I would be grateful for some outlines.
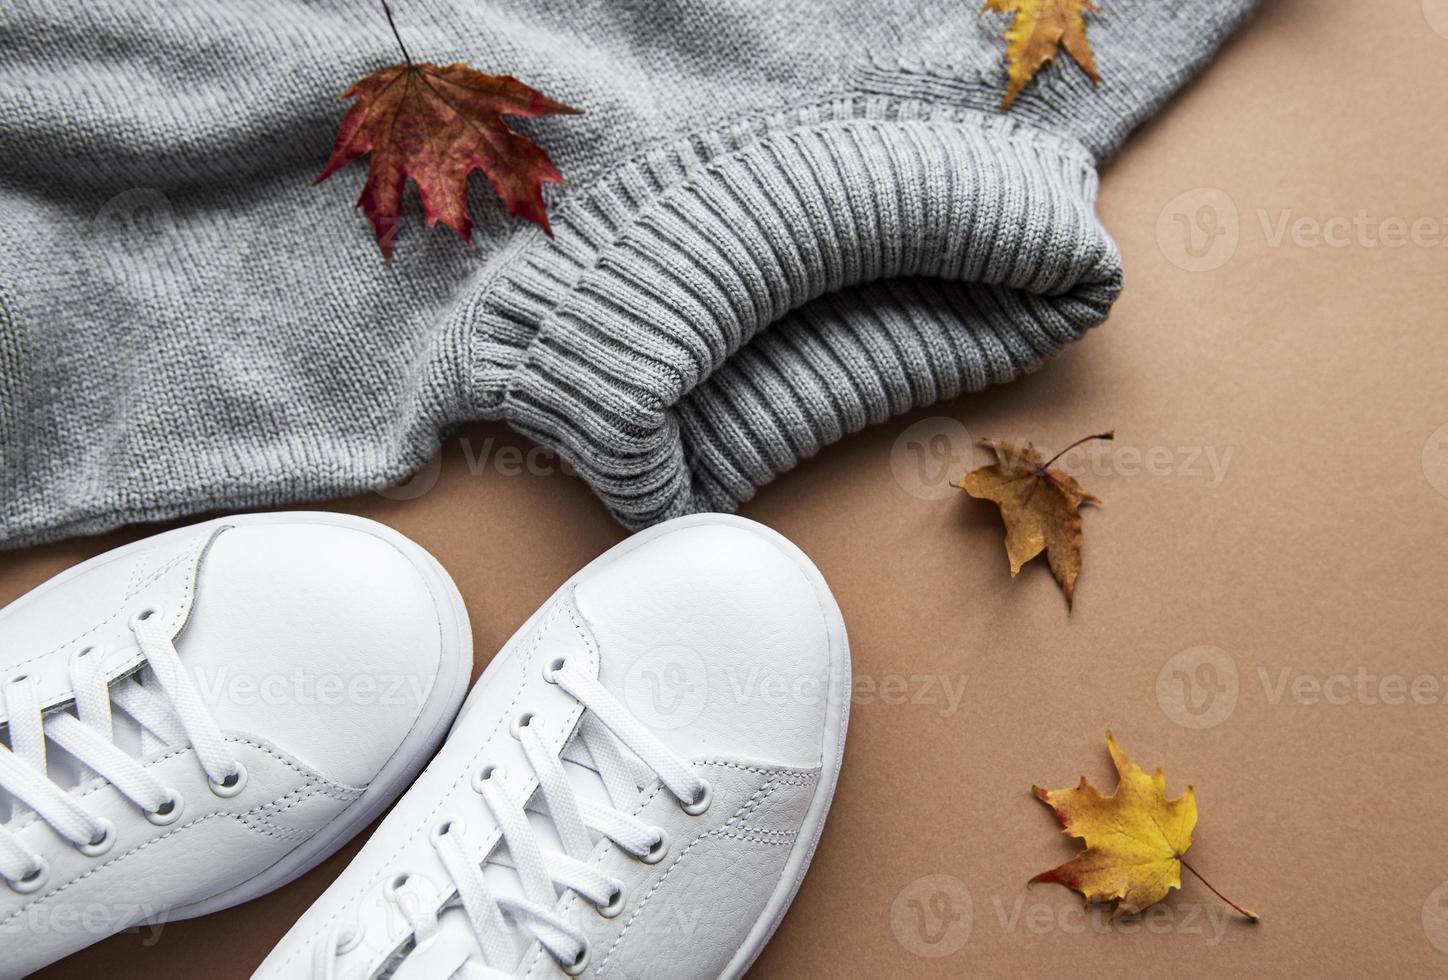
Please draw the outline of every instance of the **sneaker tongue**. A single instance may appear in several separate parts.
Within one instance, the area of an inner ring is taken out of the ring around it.
[[[428,974],[410,972],[422,968],[422,962],[430,963],[435,955],[429,951],[436,945],[451,949],[464,948],[474,950],[474,955],[480,955],[470,922],[460,904],[455,900],[439,915],[439,932],[435,940],[410,954],[404,962],[408,972],[401,967],[392,975],[398,980],[415,975],[421,977]],[[577,798],[592,800],[607,806],[613,805],[603,780],[589,760],[589,754],[575,735],[563,752],[563,770]],[[526,897],[523,885],[504,846],[500,843],[483,867],[484,881],[496,896]],[[536,793],[528,808],[528,820],[541,849],[546,853],[563,851],[562,844],[540,793]],[[493,969],[510,970],[521,961],[534,940],[532,932],[525,927],[511,930],[516,954],[515,962],[507,964],[489,964]],[[418,956],[419,965],[415,967],[409,961]],[[447,975],[434,973],[430,976]]]

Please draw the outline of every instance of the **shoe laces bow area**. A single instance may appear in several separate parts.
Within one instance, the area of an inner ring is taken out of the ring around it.
[[[112,849],[117,835],[113,822],[88,810],[76,794],[57,781],[61,775],[47,769],[47,740],[69,754],[81,768],[78,783],[99,776],[140,809],[153,824],[165,826],[180,817],[184,803],[179,793],[158,781],[141,759],[118,746],[112,706],[119,707],[139,730],[142,750],[189,744],[206,773],[212,793],[226,798],[237,795],[246,781],[246,771],[228,749],[225,738],[181,661],[157,610],[147,608],[128,623],[143,658],[142,668],[113,683],[101,671],[102,650],[94,646],[76,651],[68,665],[74,702],[47,710],[42,705],[35,680],[24,673],[3,682],[3,697],[8,719],[9,746],[0,745],[0,791],[12,799],[10,820],[0,828],[0,876],[11,890],[21,894],[33,893],[45,886],[50,866],[44,854],[32,853],[18,838],[18,826],[30,813],[87,856],[99,857]]]
[[[511,727],[537,780],[537,802],[531,812],[550,820],[563,850],[543,847],[529,819],[529,801],[507,786],[500,768],[485,764],[472,775],[472,789],[501,832],[491,854],[469,848],[462,819],[447,819],[431,830],[430,841],[456,892],[440,903],[434,886],[413,875],[394,875],[385,886],[386,900],[396,905],[418,945],[436,932],[442,910],[461,906],[479,948],[453,976],[470,980],[498,980],[512,976],[519,957],[513,926],[525,928],[570,976],[584,972],[590,954],[585,936],[558,912],[560,890],[571,890],[606,917],[617,916],[624,906],[623,885],[588,862],[598,834],[642,862],[656,865],[671,848],[667,832],[624,811],[636,809],[641,788],[657,779],[687,813],[698,816],[707,810],[713,796],[710,784],[679,758],[593,677],[558,657],[545,668],[544,678],[566,691],[583,709],[575,741],[564,751],[586,751],[612,805],[577,794],[565,772],[561,755],[544,743],[534,716],[526,713],[513,720]],[[318,951],[318,977],[334,978],[337,957],[353,950],[363,939],[357,927],[335,929]],[[490,888],[482,870],[487,863],[513,868],[521,884],[522,895]]]

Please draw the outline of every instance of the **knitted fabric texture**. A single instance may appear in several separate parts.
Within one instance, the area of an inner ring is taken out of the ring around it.
[[[413,56],[517,77],[586,114],[515,123],[547,149],[569,182],[548,195],[554,239],[506,215],[479,175],[472,179],[473,246],[422,225],[414,198],[389,267],[354,204],[366,172],[360,163],[313,187],[345,107],[333,98],[357,78],[401,59],[378,5],[354,0],[17,2],[0,19],[0,474],[0,547],[206,511],[347,495],[397,482],[429,461],[447,430],[467,420],[500,419],[561,454],[630,529],[696,510],[732,510],[771,478],[848,433],[925,404],[1020,376],[1104,319],[1123,282],[1117,248],[1094,214],[1098,163],[1197,69],[1247,13],[1252,0],[1110,0],[1087,24],[1104,84],[1097,89],[1068,57],[1047,68],[1005,114],[1004,18],[966,0],[672,0],[398,0],[395,13]]]

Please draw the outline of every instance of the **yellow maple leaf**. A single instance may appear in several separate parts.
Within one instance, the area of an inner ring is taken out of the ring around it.
[[[1178,800],[1167,800],[1163,772],[1158,768],[1151,777],[1128,759],[1108,732],[1107,745],[1120,778],[1114,795],[1104,796],[1083,777],[1076,788],[1050,791],[1032,786],[1035,796],[1052,808],[1066,835],[1084,840],[1087,847],[1068,862],[1034,877],[1031,882],[1056,882],[1083,893],[1087,904],[1117,901],[1119,912],[1136,913],[1164,899],[1171,889],[1180,889],[1181,867],[1185,867],[1238,912],[1255,922],[1259,917],[1222,896],[1183,860],[1199,815],[1192,786]]]
[[[1098,504],[1102,501],[1084,489],[1071,475],[1049,467],[1064,453],[1091,439],[1113,440],[1115,433],[1109,432],[1079,440],[1047,462],[1029,443],[1023,447],[1007,441],[984,439],[980,442],[997,453],[997,462],[971,472],[954,485],[973,497],[997,502],[1006,530],[1005,544],[1013,578],[1024,564],[1046,550],[1051,569],[1070,605],[1073,601],[1074,585],[1080,570],[1083,530],[1080,508],[1084,503]]]
[[[1084,17],[1086,11],[1101,12],[1091,0],[986,0],[982,10],[1016,14],[1006,34],[1009,84],[1000,108],[1007,109],[1020,92],[1036,75],[1044,64],[1054,61],[1058,51],[1064,49],[1099,86],[1100,79],[1086,31]]]

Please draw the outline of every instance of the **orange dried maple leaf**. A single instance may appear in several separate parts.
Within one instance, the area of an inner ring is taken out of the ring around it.
[[[461,62],[443,67],[427,63],[414,63],[397,35],[405,62],[376,72],[354,83],[341,98],[356,99],[341,122],[332,154],[316,183],[370,152],[369,174],[358,203],[371,223],[385,258],[390,260],[401,220],[404,188],[408,177],[417,183],[428,227],[442,222],[468,241],[473,228],[468,213],[467,179],[474,170],[481,170],[511,213],[535,223],[552,236],[541,192],[544,184],[562,184],[562,176],[542,148],[510,128],[503,116],[533,117],[580,112],[552,100],[514,78],[481,74]],[[393,16],[383,0],[389,23]]]
[[[1100,79],[1086,31],[1083,13],[1101,11],[1091,0],[986,0],[982,9],[1015,15],[1006,35],[1009,85],[1000,107],[1006,109],[1046,63],[1053,62],[1059,50],[1064,49],[1099,86]]]
[[[985,439],[980,442],[996,452],[997,462],[975,470],[953,485],[975,498],[997,503],[1006,530],[1005,544],[1013,578],[1024,565],[1045,550],[1053,574],[1065,594],[1069,608],[1073,601],[1075,583],[1080,570],[1083,530],[1080,508],[1083,504],[1099,504],[1101,500],[1084,489],[1072,475],[1050,467],[1067,451],[1091,439],[1112,440],[1114,431],[1080,439],[1048,461],[1029,443],[1023,447],[1007,441]]]

